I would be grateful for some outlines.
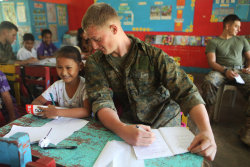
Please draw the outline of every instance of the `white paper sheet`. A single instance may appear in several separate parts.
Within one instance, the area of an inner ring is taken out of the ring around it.
[[[174,155],[179,154],[185,153],[188,152],[187,148],[189,147],[195,136],[194,135],[191,131],[184,127],[165,127],[159,129],[165,141],[168,145],[174,154]]]
[[[237,83],[241,84],[245,84],[245,83],[241,76],[239,75],[236,77],[235,78]]]
[[[93,167],[126,167],[131,166],[140,167],[144,167],[144,161],[142,160],[137,160],[135,156],[134,152],[132,148],[129,144],[126,143],[121,141],[117,141],[113,140],[108,142],[107,143],[104,148],[100,154]]]
[[[37,61],[39,62],[31,63],[33,65],[45,65],[56,66],[56,58],[47,58],[45,59]]]
[[[80,129],[85,126],[88,122],[88,121],[81,119],[71,118],[63,117],[59,117],[58,119],[51,121],[42,126],[43,127],[50,128],[48,129],[52,128],[52,129],[48,137],[50,139],[51,143],[56,145],[63,140],[73,134],[73,132],[74,132]]]
[[[151,145],[147,146],[133,146],[137,159],[149,159],[163,157],[173,156],[175,154],[173,154],[168,146],[164,140],[160,133],[157,129],[153,129],[152,131],[155,135],[156,139],[155,140]]]
[[[48,127],[25,127],[21,126],[13,125],[9,133],[4,136],[5,138],[6,136],[6,138],[11,136],[18,132],[25,132],[29,134],[30,140],[31,143],[36,142],[45,137],[49,131],[51,129]]]

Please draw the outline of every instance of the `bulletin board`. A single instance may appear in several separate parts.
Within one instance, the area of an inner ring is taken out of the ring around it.
[[[167,0],[169,1],[163,0],[96,0],[96,2],[104,2],[110,4],[117,12],[121,20],[122,27],[126,31],[140,31],[149,32],[153,31],[162,32],[193,32],[193,20],[194,16],[195,0]]]
[[[240,17],[241,21],[244,22],[249,22],[250,20],[250,11],[249,13],[250,7],[250,0],[213,0],[212,14],[211,17],[210,21],[213,22],[222,22],[225,16],[229,15],[230,14],[235,14]]]
[[[63,36],[68,30],[68,23],[67,4],[59,4],[42,2],[31,0],[9,0],[0,2],[0,22],[6,20],[4,21],[9,21],[17,25],[18,29],[17,40],[12,44],[13,52],[17,52],[22,45],[22,38],[25,33],[32,33],[37,41],[41,41],[41,30],[46,28],[51,30],[53,35],[52,36],[53,43],[59,48],[62,43]]]
[[[62,42],[63,36],[68,30],[68,22],[67,9],[67,5],[63,4],[47,3],[45,2],[33,1],[34,0],[30,1],[30,5],[31,21],[32,19],[31,26],[33,34],[34,35],[36,40],[41,40],[41,31],[44,29],[50,29],[52,33],[52,40],[55,45],[59,48]]]

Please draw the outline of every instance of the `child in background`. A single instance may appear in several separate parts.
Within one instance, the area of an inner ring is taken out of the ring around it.
[[[42,38],[42,42],[41,43],[37,49],[37,53],[38,59],[53,58],[54,56],[55,58],[54,53],[57,49],[55,45],[52,42],[52,32],[48,29],[44,29],[41,34]]]
[[[52,85],[43,93],[32,102],[32,104],[37,105],[43,105],[49,101],[53,101],[50,95],[51,93],[55,102],[57,102],[60,107],[66,107],[71,109],[56,109],[55,106],[49,105],[48,108],[42,108],[43,112],[40,114],[47,118],[53,118],[57,116],[69,117],[78,118],[88,117],[90,114],[90,106],[87,97],[85,86],[85,79],[79,76],[79,71],[81,71],[83,64],[82,65],[81,55],[78,49],[72,46],[63,46],[56,54],[56,66],[57,72],[61,80],[57,81]]]
[[[89,39],[86,39],[88,38],[84,35],[84,31],[81,27],[80,29],[79,27],[77,35],[77,40],[78,44],[76,44],[80,47],[81,51],[82,59],[84,60],[88,59],[86,58],[91,55],[93,51],[93,49]]]
[[[5,118],[5,120],[10,121],[14,121],[16,118],[15,109],[10,93],[9,94],[10,87],[8,83],[7,79],[5,75],[1,70],[0,73],[0,111]]]
[[[29,63],[33,63],[38,61],[37,56],[36,50],[32,47],[34,47],[34,36],[30,33],[25,33],[23,37],[23,47],[19,49],[19,50],[17,54],[17,58],[18,60],[22,60],[27,62],[27,64]]]

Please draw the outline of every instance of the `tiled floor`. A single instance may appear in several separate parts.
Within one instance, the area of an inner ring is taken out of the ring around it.
[[[236,102],[234,107],[231,107],[231,96],[230,92],[227,92],[225,97],[223,100],[221,115],[219,123],[212,123],[212,127],[217,145],[217,153],[215,159],[211,164],[211,166],[216,167],[250,167],[250,147],[245,145],[239,140],[238,133],[240,128],[243,124],[245,120],[244,111],[243,111],[246,104],[245,100],[239,92],[237,96]],[[199,88],[202,81],[205,75],[198,74],[194,74],[194,81],[198,88]]]

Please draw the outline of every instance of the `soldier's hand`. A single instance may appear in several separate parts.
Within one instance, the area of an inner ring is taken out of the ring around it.
[[[196,136],[195,137],[188,149],[191,153],[195,153],[205,157],[207,159],[212,161],[213,160],[214,160],[215,155],[217,151],[217,146],[215,142],[214,137],[212,133],[213,132],[209,132],[205,131],[200,133]]]
[[[155,135],[154,134],[149,126],[141,125],[137,125],[141,128],[137,128],[136,125],[126,125],[121,128],[121,130],[120,137],[124,139],[128,144],[135,146],[147,146],[151,144],[152,144],[155,139]]]
[[[248,74],[250,74],[250,67],[242,69],[242,72]]]
[[[225,74],[228,79],[232,80],[239,75],[238,73],[232,70],[227,70]]]

